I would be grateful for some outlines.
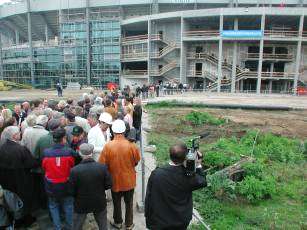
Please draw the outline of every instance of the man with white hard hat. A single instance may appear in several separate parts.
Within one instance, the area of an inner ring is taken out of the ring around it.
[[[99,158],[100,154],[102,151],[105,144],[110,141],[110,131],[109,127],[111,126],[112,122],[112,116],[108,113],[105,112],[100,115],[98,124],[92,128],[90,130],[88,134],[88,143],[93,145],[94,146],[93,157],[96,162]]]
[[[112,177],[113,182],[112,189],[112,195],[114,208],[113,209],[113,214],[114,222],[110,222],[112,226],[121,230],[123,222],[121,210],[121,200],[123,196],[124,198],[126,208],[125,221],[125,229],[128,230],[133,229],[134,226],[133,221],[133,199],[134,189],[136,186],[136,173],[135,169],[140,159],[140,152],[137,146],[133,143],[131,143],[125,138],[124,133],[126,129],[124,121],[120,120],[115,120],[112,125],[112,130],[114,134],[114,139],[105,145],[99,159],[100,163],[106,164]]]

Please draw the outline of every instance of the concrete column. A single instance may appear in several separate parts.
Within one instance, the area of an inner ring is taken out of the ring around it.
[[[148,19],[148,40],[147,47],[148,45],[147,52],[147,58],[148,62],[147,67],[148,77],[147,81],[148,79],[148,85],[151,81],[151,60],[150,55],[152,51],[151,46],[151,26],[152,22],[151,19]]]
[[[273,75],[274,68],[274,64],[273,61],[270,65],[270,77],[274,76]]]
[[[33,50],[32,37],[32,32],[31,17],[31,13],[30,0],[27,0],[27,18],[28,26],[27,24],[28,30],[28,34],[29,52],[30,59],[31,77],[31,83],[34,88],[35,83],[34,68]]]
[[[49,35],[48,37],[49,34],[48,27],[49,26],[45,25],[45,42],[48,43],[49,39]]]
[[[184,32],[186,28],[185,27],[185,23],[183,18],[181,18],[181,36],[180,47],[181,45],[180,54],[180,82],[182,83],[186,83],[187,81],[186,74],[187,76],[186,65],[186,49],[187,49],[186,45],[183,40]]]
[[[236,41],[234,41],[233,54],[232,67],[232,71],[231,88],[231,93],[234,93],[235,92],[236,78],[236,73],[237,57],[237,47],[238,45]],[[235,18],[234,23],[234,30],[238,30],[238,18]]]
[[[220,92],[221,91],[221,87],[222,71],[222,63],[223,59],[222,55],[223,43],[222,37],[220,34],[219,41],[219,47],[218,64],[218,77],[217,88],[217,92]],[[219,30],[220,32],[223,31],[223,15],[220,15],[220,23]]]
[[[87,85],[90,85],[91,83],[91,65],[90,58],[91,52],[90,35],[90,11],[89,0],[86,0],[86,28],[87,46]]]
[[[262,36],[260,42],[259,57],[258,64],[257,81],[257,88],[256,90],[257,94],[260,94],[261,90],[261,76],[262,70],[263,54],[263,50],[264,40]],[[261,18],[261,31],[263,32],[265,28],[265,15],[263,14]]]
[[[239,82],[240,88],[240,92],[243,92],[244,88],[244,86],[243,88],[244,84],[243,80],[240,80],[240,84]]]
[[[269,93],[272,93],[272,86],[273,80],[270,79],[269,82]]]
[[[0,80],[3,80],[4,78],[3,64],[3,60],[2,45],[2,36],[0,32]]]
[[[301,57],[301,52],[302,40],[302,36],[304,20],[304,15],[302,15],[300,16],[299,29],[299,40],[297,46],[296,60],[295,71],[294,83],[293,85],[294,93],[296,94],[297,85],[298,85],[299,72]]]
[[[19,31],[17,30],[15,30],[15,44],[18,45],[19,45],[20,41]]]

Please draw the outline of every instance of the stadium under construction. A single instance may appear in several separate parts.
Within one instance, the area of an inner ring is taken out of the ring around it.
[[[70,82],[78,82],[82,85],[103,87],[110,82],[118,83],[122,86],[164,83],[186,83],[194,89],[222,92],[293,93],[307,78],[307,16],[307,2],[302,0],[171,0],[55,0],[51,1],[22,0],[0,5],[0,79],[42,88],[51,88],[60,80],[65,86]]]

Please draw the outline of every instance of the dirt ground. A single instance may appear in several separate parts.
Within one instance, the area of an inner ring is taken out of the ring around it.
[[[294,138],[298,138],[303,140],[307,139],[307,110],[297,111],[275,111],[253,110],[229,109],[214,109],[206,108],[202,109],[184,108],[173,108],[171,109],[165,108],[153,111],[155,114],[154,119],[158,119],[154,123],[158,126],[153,129],[158,128],[162,133],[169,132],[176,132],[180,134],[178,127],[182,127],[182,124],[170,124],[160,125],[166,122],[166,117],[175,116],[182,116],[193,110],[208,112],[216,117],[225,118],[227,122],[223,127],[205,125],[200,127],[195,127],[194,134],[208,131],[211,133],[210,138],[215,139],[222,136],[241,136],[245,134],[245,130],[250,129],[258,129],[264,132],[271,132],[275,134]]]

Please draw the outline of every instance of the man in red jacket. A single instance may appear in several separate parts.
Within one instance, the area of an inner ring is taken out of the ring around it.
[[[55,144],[52,147],[45,150],[44,151],[42,163],[42,168],[45,172],[44,179],[45,184],[45,188],[48,198],[48,204],[53,223],[56,230],[62,230],[61,223],[60,214],[61,206],[65,213],[65,221],[66,229],[71,229],[72,227],[73,203],[73,199],[71,195],[71,191],[69,183],[69,177],[71,169],[75,164],[75,157],[77,157],[77,153],[70,148],[66,146],[66,131],[62,128],[58,128],[52,133]]]

